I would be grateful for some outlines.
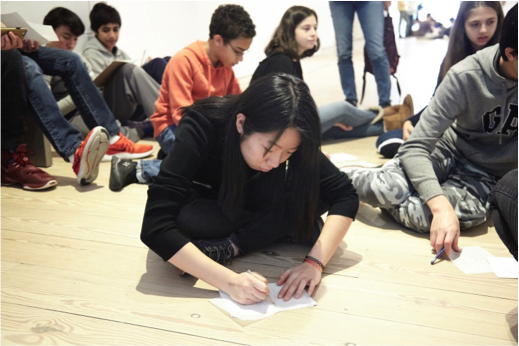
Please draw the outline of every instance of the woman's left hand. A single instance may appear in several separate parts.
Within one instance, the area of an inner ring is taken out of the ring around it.
[[[310,295],[314,292],[315,286],[321,281],[321,271],[310,264],[306,263],[303,263],[287,270],[282,274],[277,282],[278,286],[284,285],[283,286],[279,293],[277,298],[286,301],[290,300],[293,296],[297,299],[301,298],[302,293],[306,286],[308,286],[308,294]]]

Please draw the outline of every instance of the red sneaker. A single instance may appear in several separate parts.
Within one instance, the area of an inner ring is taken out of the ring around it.
[[[120,138],[116,143],[110,145],[107,151],[102,160],[103,161],[111,161],[112,157],[116,156],[123,159],[137,159],[146,157],[152,154],[153,150],[154,150],[153,145],[147,144],[138,144],[133,142],[126,137],[122,133],[118,133]]]
[[[6,150],[2,150],[1,155],[1,165],[2,169],[1,176],[1,185],[21,184],[24,190],[43,190],[57,185],[57,182],[55,178],[33,165],[28,158],[28,154],[35,154],[29,152],[26,147],[26,144],[20,144],[14,152],[12,153]]]
[[[91,183],[97,178],[99,169],[99,164],[104,155],[107,151],[109,146],[108,133],[103,127],[99,126],[91,130],[88,135],[78,148],[75,153],[74,157],[73,170],[77,176],[78,182],[82,185],[86,185]]]

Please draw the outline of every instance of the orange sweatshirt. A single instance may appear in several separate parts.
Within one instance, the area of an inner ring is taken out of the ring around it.
[[[181,50],[171,58],[166,67],[158,98],[155,104],[155,111],[151,118],[154,128],[154,137],[156,137],[167,127],[173,124],[178,125],[181,118],[181,112],[179,108],[190,105],[198,100],[212,96],[222,96],[241,93],[241,89],[235,76],[232,67],[228,67],[220,66],[215,68],[211,62],[204,48],[205,41],[196,41]]]

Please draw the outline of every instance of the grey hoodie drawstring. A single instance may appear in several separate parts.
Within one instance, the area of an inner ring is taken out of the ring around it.
[[[502,135],[504,124],[506,120],[506,111],[507,113],[506,105],[507,87],[506,82],[502,82],[502,91],[501,96],[502,94],[501,107],[501,125],[499,133],[499,145],[503,144],[502,143]]]

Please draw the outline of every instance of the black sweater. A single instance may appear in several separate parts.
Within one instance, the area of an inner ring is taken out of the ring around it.
[[[270,55],[261,62],[255,71],[251,79],[251,83],[255,80],[259,78],[268,74],[273,73],[283,72],[294,76],[298,78],[303,79],[303,75],[301,65],[299,60],[295,61],[283,52],[279,51],[274,51],[269,54]]]
[[[200,197],[217,200],[221,181],[222,169],[221,163],[225,125],[212,123],[206,116],[195,111],[191,110],[184,115],[179,124],[174,145],[171,152],[163,161],[158,175],[148,190],[148,196],[140,239],[151,249],[166,261],[190,241],[180,233],[177,226],[176,220],[182,207],[195,189]],[[342,215],[353,219],[357,212],[359,203],[358,197],[352,184],[345,173],[339,171],[323,154],[320,166],[320,197],[329,207],[328,215]],[[274,169],[285,169],[283,164]]]

